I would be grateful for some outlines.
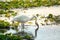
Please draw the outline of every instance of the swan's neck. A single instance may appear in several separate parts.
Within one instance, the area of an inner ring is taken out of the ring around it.
[[[34,19],[32,18],[38,19],[36,18],[38,17],[34,16],[29,19],[32,20]]]

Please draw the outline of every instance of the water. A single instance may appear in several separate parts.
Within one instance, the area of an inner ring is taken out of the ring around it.
[[[46,16],[51,13],[51,14],[56,15],[60,15],[60,6],[54,6],[46,7],[40,6],[42,7],[37,7],[25,9],[21,8],[22,9],[17,8],[19,9],[10,9],[12,10],[18,13],[17,14],[16,16],[25,15],[31,18],[33,15],[39,14],[41,16]],[[43,23],[44,25],[44,19],[37,21],[40,23],[38,24]],[[10,22],[13,18],[12,16],[11,20],[7,20]],[[34,24],[34,21],[31,22]],[[40,18],[39,16],[38,20]],[[2,19],[1,17],[0,19]]]
[[[44,7],[43,6],[39,7],[29,8],[27,10],[23,9],[11,9],[15,11],[20,15],[28,15],[29,16],[37,14],[43,15],[47,15],[46,16],[51,13],[52,14],[56,15],[60,15],[60,6],[56,6]]]
[[[36,39],[34,40],[60,40],[60,35],[59,37],[60,33],[60,27],[55,25],[51,26],[44,26],[44,28],[40,28],[38,31],[38,35]]]
[[[41,26],[40,24],[40,27],[38,31],[37,38],[34,39],[36,40],[60,40],[60,25],[49,25]],[[28,10],[18,9],[11,9],[17,12],[18,13],[17,16],[20,15],[26,15],[31,17],[33,15],[38,14],[47,16],[50,12],[51,13],[55,15],[60,15],[60,6],[53,6],[49,7],[42,7],[30,8],[26,9]],[[36,28],[35,26],[28,26],[26,30],[28,31],[26,32],[29,32],[33,34],[34,36],[34,32]],[[13,31],[12,30],[12,32],[13,32]]]
[[[59,37],[60,33],[60,26],[59,28],[60,25],[47,25],[43,26],[40,26],[39,30],[38,31],[37,38],[34,39],[36,40],[60,40],[60,35]],[[34,36],[34,33],[35,27],[30,26],[28,29],[28,31],[32,33]]]
[[[59,28],[60,25],[49,25],[41,26],[40,24],[40,27],[37,33],[38,33],[36,38],[34,39],[37,40],[60,40],[60,26]],[[34,35],[34,32],[36,28],[36,26],[25,26],[27,29],[25,31]],[[11,30],[10,32],[12,33],[16,31]],[[9,32],[9,31],[8,30],[8,32]]]

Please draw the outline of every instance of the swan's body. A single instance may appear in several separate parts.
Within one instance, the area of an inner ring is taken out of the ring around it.
[[[16,21],[19,22],[24,23],[30,20],[31,18],[28,17],[24,15],[20,16],[18,16],[14,17],[12,21]]]

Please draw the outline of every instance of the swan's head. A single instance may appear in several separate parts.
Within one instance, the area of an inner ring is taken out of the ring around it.
[[[39,16],[39,14],[35,14],[37,15],[33,15],[33,17],[31,19],[31,20],[35,19],[36,21]]]

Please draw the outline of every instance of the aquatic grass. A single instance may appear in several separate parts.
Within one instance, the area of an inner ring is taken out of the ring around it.
[[[27,0],[23,1],[25,0],[21,0],[19,1],[13,1],[7,2],[9,1],[4,2],[0,2],[0,9],[8,10],[14,8],[26,8],[33,7],[46,6],[51,6],[56,5],[60,5],[60,0],[35,0],[29,1],[31,0],[25,1]]]

